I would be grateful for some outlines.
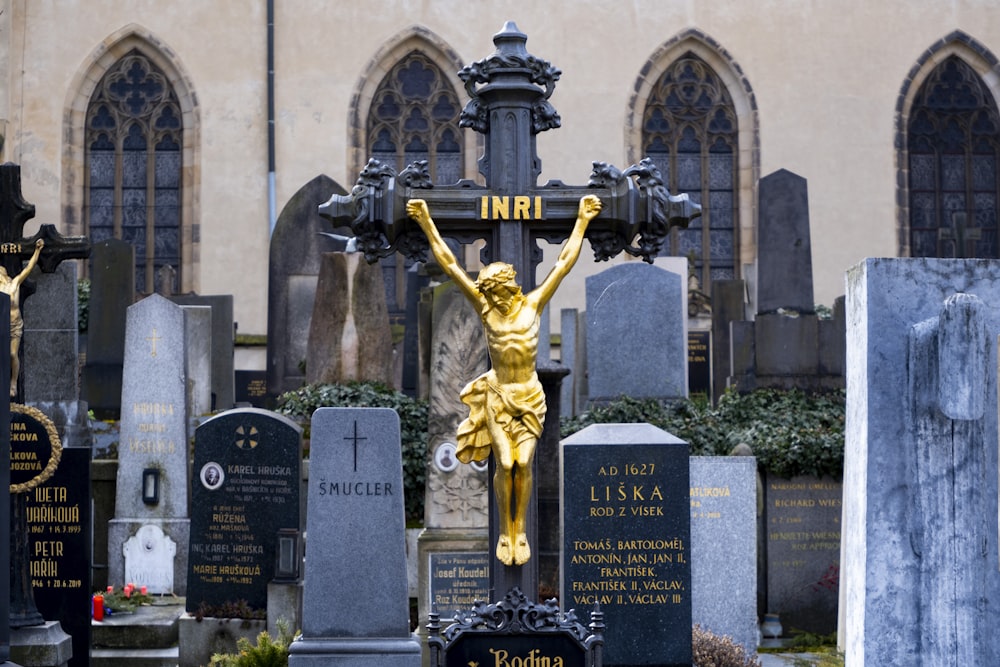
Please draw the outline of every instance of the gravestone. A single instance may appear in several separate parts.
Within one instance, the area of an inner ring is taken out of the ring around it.
[[[670,258],[677,271],[637,263],[619,264],[586,279],[587,321],[586,337],[588,397],[591,402],[607,402],[625,395],[637,398],[667,399],[688,396],[686,259]]]
[[[575,309],[562,309],[560,313],[560,364],[571,371],[563,381],[561,388],[561,398],[562,414],[571,417],[577,415],[582,409],[583,398],[587,395],[585,337],[586,331],[585,314],[581,314]]]
[[[747,317],[745,306],[746,294],[746,284],[741,280],[715,280],[711,286],[712,320],[711,342],[712,346],[712,396],[715,404],[728,387],[728,378],[732,375],[730,323],[742,323]]]
[[[700,396],[709,400],[712,396],[712,379],[711,368],[712,364],[711,351],[711,332],[703,330],[689,331],[687,344],[689,392],[692,397]]]
[[[449,574],[459,564],[471,570],[482,560],[488,565],[492,557],[488,543],[488,489],[485,464],[463,465],[456,457],[457,429],[469,410],[459,399],[460,392],[467,382],[485,370],[488,363],[481,322],[462,294],[450,281],[430,288],[432,295],[429,331],[422,332],[429,339],[428,450],[428,464],[425,500],[425,527],[418,540],[418,581],[423,583],[418,592],[418,616],[426,619],[435,603],[444,618],[449,618],[449,609],[456,599],[479,593],[482,600],[489,599],[488,572],[485,593],[479,580]],[[453,602],[437,601],[439,596],[446,597]]]
[[[24,401],[45,413],[55,423],[64,447],[91,447],[91,441],[87,404],[80,401],[79,382],[79,337],[77,313],[77,289],[76,264],[63,263],[52,273],[35,273],[36,293],[26,301],[22,310],[25,332],[22,347],[24,368],[29,369],[24,375]]]
[[[420,666],[421,646],[409,630],[404,513],[399,417],[393,410],[381,408],[319,408],[312,417],[310,465],[302,633],[289,647],[289,667],[307,667],[311,665],[341,665]]]
[[[692,591],[691,553],[690,473],[687,443],[649,424],[594,424],[563,440],[562,463],[563,561],[561,571],[562,606],[579,610],[599,603],[606,619],[604,659],[605,665],[691,665]]]
[[[146,586],[154,594],[185,594],[190,523],[188,516],[188,428],[187,387],[188,349],[186,317],[189,311],[154,293],[128,309],[123,380],[123,406],[120,435],[115,516],[109,523],[108,536],[109,583],[118,586],[128,582]]]
[[[783,168],[761,179],[759,185],[760,219],[758,228],[757,313],[753,321],[731,322],[731,375],[727,383],[743,393],[758,388],[802,389],[809,391],[825,391],[844,388],[843,364],[838,353],[843,349],[846,322],[842,319],[820,320],[815,311],[813,288],[807,186],[805,179]]]
[[[439,613],[432,612],[428,626],[429,666],[434,667],[473,667],[484,665],[539,667],[603,667],[602,655],[604,616],[596,607],[591,613],[589,626],[583,626],[574,612],[562,613],[554,598],[542,603],[532,602],[515,586],[505,595],[504,599],[494,604],[480,603],[457,618],[442,631]]]
[[[324,241],[320,233],[326,225],[318,215],[318,206],[329,198],[331,192],[344,193],[344,189],[326,175],[319,175],[301,187],[284,207],[278,218],[271,238],[268,271],[268,338],[267,357],[268,391],[273,397],[298,388],[305,382],[304,366],[307,356],[307,345],[322,254],[331,241]]]
[[[241,408],[222,413],[201,424],[196,431],[191,499],[191,532],[186,610],[195,613],[202,604],[217,606],[244,599],[251,608],[262,610],[267,608],[267,584],[274,578],[279,529],[300,530],[299,489],[301,478],[301,428],[285,416],[254,408]]]
[[[715,634],[730,637],[750,654],[755,653],[757,642],[757,474],[756,459],[748,456],[690,457],[691,565],[692,622]]]
[[[211,340],[212,324],[212,309],[207,306],[181,306],[184,312],[185,336],[185,347],[184,351],[187,392],[186,403],[187,412],[190,418],[196,418],[206,415],[211,411],[212,397],[212,344]],[[189,436],[193,436],[194,423],[189,420]]]
[[[477,552],[469,551],[452,552],[432,551],[428,553],[429,571],[429,608],[436,610],[444,620],[455,618],[471,609],[477,601],[489,600],[489,564],[490,556],[484,540],[482,549]]]
[[[81,375],[81,395],[98,419],[119,419],[121,412],[122,380],[125,346],[126,309],[134,303],[135,277],[134,248],[131,243],[118,239],[109,239],[93,245],[91,260],[91,284],[87,336],[86,362]]]
[[[269,397],[267,391],[267,376],[266,371],[252,370],[236,370],[234,374],[235,378],[235,403],[240,404],[247,404],[253,407],[264,408],[268,406]]]
[[[776,313],[780,309],[804,314],[813,313],[815,305],[812,280],[811,241],[806,179],[782,168],[762,178],[758,186],[759,205],[757,299],[757,313]]]
[[[231,409],[236,403],[234,372],[235,334],[232,295],[191,295],[171,295],[170,300],[182,306],[211,306],[211,410],[220,411]]]
[[[365,263],[357,252],[324,253],[321,259],[315,302],[308,334],[306,365],[306,379],[307,383],[342,384],[352,381],[372,381],[392,386],[394,365],[392,339],[381,267]]]
[[[842,482],[828,477],[822,478],[799,476],[787,479],[768,473],[765,477],[765,521],[767,541],[767,612],[779,614],[784,631],[789,634],[792,629],[826,635],[836,632],[841,540]]]
[[[1000,332],[1000,264],[990,260],[866,259],[848,272],[847,414],[838,638],[849,665],[987,665],[1000,663],[1000,642],[995,631],[1000,621],[997,516],[997,337]]]
[[[72,655],[68,667],[85,667],[90,664],[91,621],[86,611],[91,603],[91,543],[92,529],[91,525],[90,450],[85,447],[67,447],[62,450],[60,463],[51,478],[29,492],[26,505],[31,559],[29,568],[36,606],[44,618],[59,621],[60,625],[72,639]]]
[[[87,404],[79,400],[78,373],[79,368],[76,264],[63,263],[52,273],[35,272],[36,292],[25,303],[22,310],[25,326],[23,346],[24,388],[25,403],[31,408],[39,410],[52,420],[62,445],[61,461],[50,479],[28,493],[26,500],[26,518],[29,535],[29,570],[35,605],[44,618],[57,621],[71,638],[72,656],[69,667],[85,667],[90,664],[91,623],[89,617],[79,611],[89,607],[93,588],[91,584],[92,542],[93,536],[90,475],[91,444]]]

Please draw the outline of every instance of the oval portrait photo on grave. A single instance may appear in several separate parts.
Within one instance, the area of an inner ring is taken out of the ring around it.
[[[200,475],[201,482],[206,489],[211,490],[217,490],[223,485],[225,478],[224,472],[220,464],[210,461],[201,468]]]
[[[36,408],[11,402],[10,410],[10,493],[26,493],[48,480],[54,473],[61,459],[62,447],[55,425],[46,415]]]

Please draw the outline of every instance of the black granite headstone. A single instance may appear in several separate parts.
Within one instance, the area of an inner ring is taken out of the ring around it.
[[[688,370],[689,396],[699,395],[710,399],[712,395],[711,350],[711,331],[688,331]]]
[[[843,482],[827,477],[799,476],[787,479],[768,473],[765,478],[765,512],[767,548],[767,611],[779,614],[786,634],[793,629],[818,634],[828,634],[836,631],[839,585]]]
[[[194,612],[201,604],[214,605],[244,601],[252,608],[265,610],[267,603],[267,585],[274,576],[279,529],[299,529],[301,428],[292,421],[280,415],[255,408],[240,408],[223,413],[205,422],[196,430],[191,500],[191,529],[186,609]]]
[[[185,306],[208,306],[212,308],[211,329],[211,376],[212,410],[217,411],[229,410],[235,405],[234,386],[234,336],[233,295],[193,295],[170,295],[170,301]]]
[[[813,313],[815,306],[813,288],[807,185],[806,179],[782,168],[759,181],[759,206],[757,308],[757,313],[774,313],[780,308],[805,313]]]
[[[249,370],[235,370],[235,400],[236,404],[246,403],[259,408],[266,408],[271,398],[267,390],[267,371]]]
[[[91,293],[89,307],[86,359],[81,378],[81,396],[99,419],[119,419],[120,413],[127,309],[134,302],[135,278],[134,246],[116,238],[94,244],[91,260]]]
[[[563,440],[562,489],[563,525],[562,606],[584,610],[599,602],[607,622],[604,653],[605,665],[691,666],[691,654],[690,481],[688,444],[648,424],[600,424],[589,427]]]
[[[28,492],[26,505],[29,540],[31,583],[37,608],[45,619],[59,621],[63,630],[72,637],[73,654],[69,661],[69,667],[85,667],[90,664],[91,621],[89,612],[91,601],[91,541],[90,448],[63,448],[59,465],[50,479]]]

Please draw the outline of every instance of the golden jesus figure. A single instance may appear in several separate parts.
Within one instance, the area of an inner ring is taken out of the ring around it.
[[[464,463],[483,460],[492,452],[495,459],[494,489],[500,517],[500,532],[495,556],[506,565],[524,565],[531,555],[526,533],[526,520],[533,479],[532,465],[537,441],[541,435],[546,409],[544,393],[536,371],[536,363],[541,313],[578,258],[588,224],[602,210],[599,197],[588,195],[581,198],[576,223],[554,266],[539,286],[527,294],[522,293],[512,266],[501,262],[492,263],[481,270],[475,282],[468,276],[438,232],[425,201],[416,198],[407,203],[407,214],[417,222],[428,238],[431,250],[444,271],[473,305],[483,324],[492,368],[468,384],[461,392],[461,401],[470,407],[470,415],[459,425],[457,458]]]

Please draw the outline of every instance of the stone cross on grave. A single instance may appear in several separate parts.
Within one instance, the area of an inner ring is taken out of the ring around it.
[[[561,72],[549,63],[526,52],[527,37],[510,21],[493,37],[496,52],[458,72],[470,99],[462,112],[460,124],[485,135],[485,151],[478,164],[486,186],[465,179],[446,187],[431,183],[426,160],[410,164],[400,173],[374,159],[369,161],[349,195],[334,195],[319,211],[337,227],[351,225],[358,247],[370,264],[397,251],[416,261],[427,261],[428,239],[406,212],[406,203],[412,199],[424,199],[441,235],[467,244],[484,238],[483,264],[500,261],[513,265],[525,294],[535,287],[535,268],[542,258],[538,239],[558,244],[568,238],[576,220],[582,196],[595,194],[601,201],[600,214],[591,222],[586,235],[598,261],[609,259],[623,251],[651,263],[659,253],[673,226],[685,227],[701,210],[686,195],[670,196],[654,163],[647,158],[623,171],[603,162],[594,162],[588,185],[570,186],[556,180],[537,186],[541,163],[536,152],[536,134],[560,126],[560,117],[549,101]],[[491,590],[502,597],[514,585],[527,592],[537,591],[537,558],[523,565],[491,567]],[[491,490],[490,543],[497,540],[496,509]],[[529,542],[535,544],[534,528],[529,520]]]
[[[35,216],[35,206],[24,201],[21,191],[20,166],[12,163],[0,164],[0,262],[10,280],[14,280],[25,269],[25,263],[33,257],[38,239],[44,240],[44,246],[37,259],[37,266],[45,273],[52,273],[63,260],[88,258],[90,251],[89,240],[85,237],[63,237],[52,224],[43,224],[35,235],[24,238],[23,231],[24,224]],[[43,620],[35,605],[29,574],[29,539],[26,520],[26,493],[17,493],[13,495],[10,525],[10,541],[0,540],[0,544],[9,542],[11,550],[11,563],[10,628],[41,624]],[[21,303],[36,289],[33,281],[25,280],[18,288],[3,290],[12,296],[11,312],[19,315]],[[16,395],[9,398],[22,399],[23,383],[18,380]],[[12,345],[10,354],[12,363],[15,352]],[[9,401],[4,390],[3,402]],[[0,384],[7,387],[7,377]],[[13,298],[19,298],[19,303],[14,303]]]

